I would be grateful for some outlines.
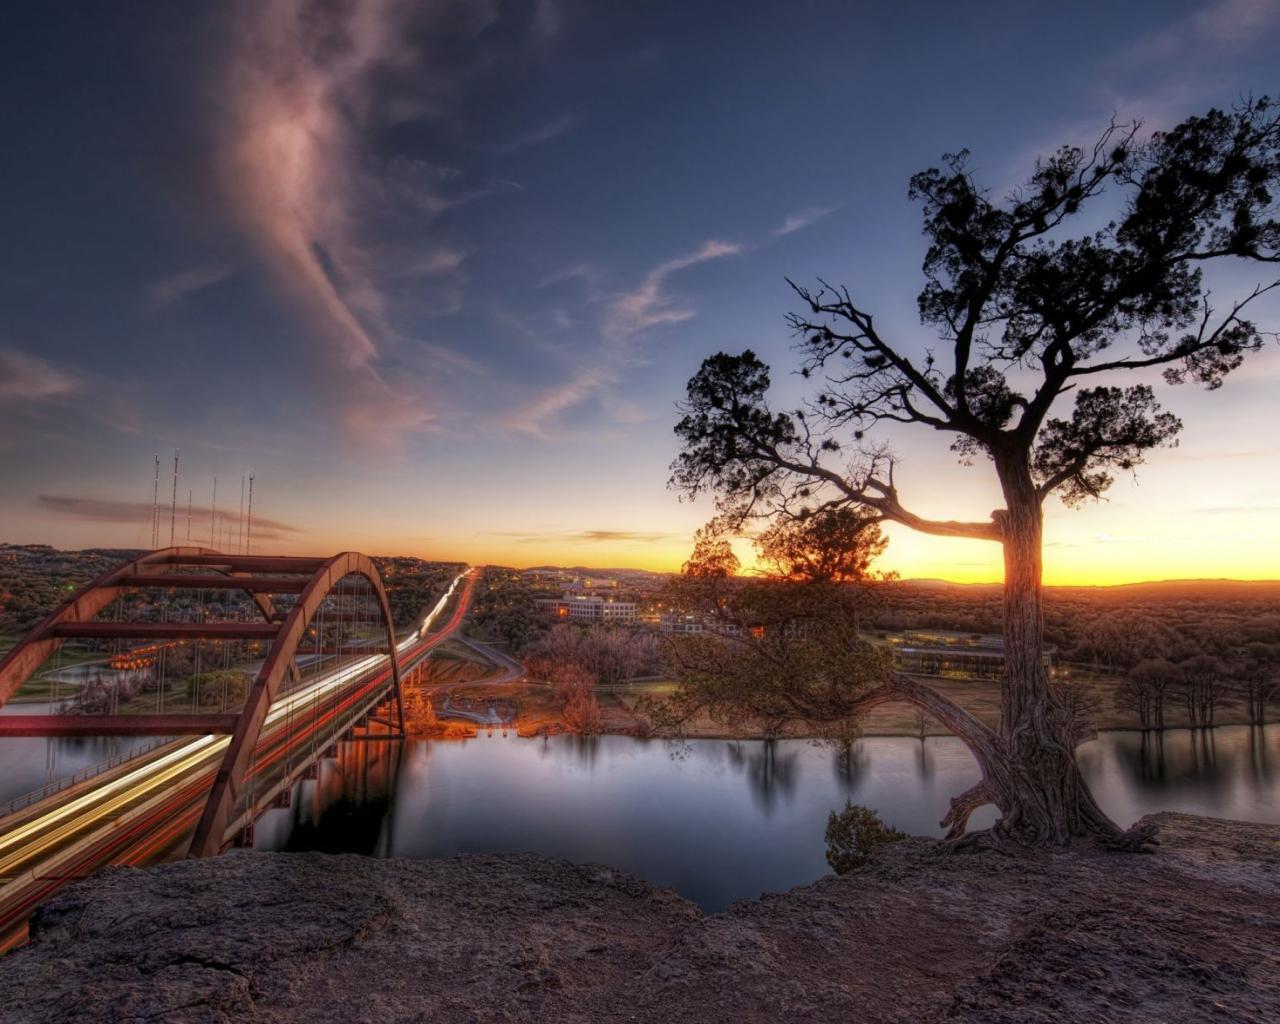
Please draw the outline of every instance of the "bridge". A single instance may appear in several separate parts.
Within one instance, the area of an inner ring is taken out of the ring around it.
[[[108,864],[140,864],[168,855],[209,856],[235,845],[252,845],[255,820],[272,807],[287,806],[298,781],[317,777],[321,760],[336,753],[338,741],[394,742],[405,737],[401,683],[464,618],[475,581],[474,569],[458,576],[418,629],[397,638],[383,581],[369,557],[352,551],[325,558],[229,554],[195,546],[158,550],[117,567],[81,588],[0,660],[0,706],[53,660],[55,680],[64,641],[79,639],[124,668],[113,685],[83,683],[66,702],[51,701],[41,714],[0,714],[0,740],[6,737],[155,736],[157,740],[15,803],[0,818],[0,949],[13,942],[33,909],[64,884]]]

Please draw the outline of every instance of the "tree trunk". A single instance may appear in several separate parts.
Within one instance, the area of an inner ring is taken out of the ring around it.
[[[1004,672],[999,735],[1003,752],[998,773],[987,782],[1002,816],[994,829],[998,836],[1031,845],[1068,843],[1072,837],[1089,835],[1122,845],[1139,845],[1147,837],[1125,835],[1097,805],[1075,762],[1073,726],[1068,712],[1052,691],[1044,660],[1042,590],[1042,510],[1025,452],[997,453],[996,464],[1007,507],[995,515],[1002,532],[1005,574],[1003,609]]]

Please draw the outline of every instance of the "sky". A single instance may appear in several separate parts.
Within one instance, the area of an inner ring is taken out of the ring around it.
[[[163,461],[161,542],[169,541],[173,450],[182,450],[174,538],[196,542],[236,546],[241,476],[254,473],[255,550],[326,554],[341,549],[493,563],[678,568],[711,505],[682,502],[667,488],[677,401],[705,355],[752,348],[770,363],[781,408],[804,395],[784,315],[796,305],[784,278],[844,282],[911,351],[933,340],[915,315],[925,243],[906,188],[909,175],[967,147],[977,176],[1001,195],[1059,144],[1090,142],[1113,115],[1155,130],[1246,94],[1280,93],[1280,3],[1258,0],[1136,3],[651,3],[275,0],[271,2],[23,5],[8,12],[0,49],[0,182],[7,200],[0,242],[0,540],[72,547],[149,545],[155,454]],[[1116,483],[1107,501],[1079,511],[1048,505],[1045,560],[1048,583],[1112,583],[1186,577],[1280,578],[1279,348],[1272,344],[1213,393],[1156,384],[1159,398],[1186,423],[1180,444]],[[988,465],[963,466],[930,429],[905,427],[882,435],[897,451],[902,500],[921,516],[984,520],[1000,503]],[[892,526],[883,568],[964,582],[1000,579],[1000,550],[992,543],[924,537]],[[1214,278],[1215,294],[1232,295],[1259,280],[1249,268]],[[1263,328],[1280,326],[1280,302],[1257,308]]]

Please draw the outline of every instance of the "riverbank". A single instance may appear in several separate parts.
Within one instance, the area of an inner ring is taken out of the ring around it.
[[[524,681],[517,683],[488,683],[482,676],[475,678],[442,677],[431,681],[437,692],[448,692],[456,699],[468,699],[481,706],[494,700],[516,705],[515,726],[520,736],[545,736],[571,731],[565,723],[548,685]],[[652,733],[645,705],[674,693],[674,683],[639,683],[596,690],[604,734],[646,736]],[[905,703],[877,706],[862,722],[863,736],[941,736],[950,734],[937,722]],[[998,726],[1000,711],[999,681],[930,677],[924,680],[993,728]],[[1088,715],[1096,730],[1135,730],[1139,724],[1131,713],[1116,709],[1110,697],[1119,680],[1094,678],[1083,691],[1093,710]],[[761,729],[750,726],[731,727],[700,714],[684,724],[680,735],[686,738],[743,740],[764,738]],[[1219,712],[1217,726],[1248,725],[1243,708],[1226,707]],[[1181,709],[1171,707],[1165,719],[1169,731],[1187,728]],[[777,738],[809,739],[809,734],[802,727],[787,728]]]
[[[171,1022],[404,1020],[655,1021],[892,1021],[1049,1022],[1266,1021],[1280,1018],[1280,956],[1273,930],[1280,913],[1280,828],[1162,813],[1162,846],[1151,856],[1107,854],[1087,845],[1037,854],[946,854],[931,840],[910,840],[886,847],[862,870],[706,915],[675,894],[611,869],[520,854],[414,861],[294,854],[239,853],[145,870],[112,869],[71,887],[37,914],[30,945],[0,959],[7,1020],[17,1024],[156,1018]]]

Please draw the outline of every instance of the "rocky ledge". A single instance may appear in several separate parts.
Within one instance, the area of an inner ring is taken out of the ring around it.
[[[523,854],[415,862],[340,856],[241,853],[144,870],[112,869],[64,891],[33,920],[31,944],[0,959],[4,1021],[188,1022],[629,1021],[786,1021],[1159,1022],[1280,1021],[1280,828],[1163,813],[1160,851],[1152,855],[1110,854],[1087,847],[1038,854],[946,854],[926,839],[888,846],[862,870],[708,915],[678,896],[603,866],[579,865]]]

